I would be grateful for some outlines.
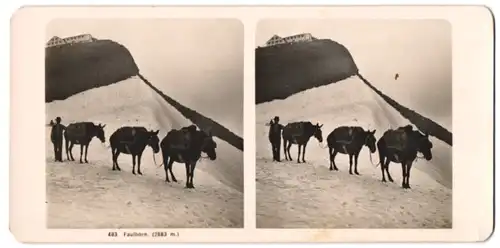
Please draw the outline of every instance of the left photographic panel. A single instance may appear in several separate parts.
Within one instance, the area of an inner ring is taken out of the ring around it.
[[[243,58],[244,26],[238,19],[55,19],[47,25],[45,46],[46,184],[47,228],[244,228],[243,174]]]

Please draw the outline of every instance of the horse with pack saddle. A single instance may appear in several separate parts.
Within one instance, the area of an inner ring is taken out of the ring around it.
[[[382,176],[382,181],[386,183],[385,174],[386,173],[390,182],[394,182],[389,172],[388,167],[391,162],[402,164],[402,188],[410,188],[409,177],[410,179],[410,173],[413,162],[417,159],[417,155],[419,152],[423,154],[424,158],[428,161],[432,159],[432,152],[431,150],[433,146],[429,139],[429,135],[422,133],[418,130],[414,130],[411,125],[387,130],[377,142],[377,147],[379,154]]]
[[[72,154],[72,149],[75,144],[80,145],[80,163],[83,163],[82,158],[83,153],[85,148],[85,153],[84,162],[88,163],[87,157],[89,144],[94,137],[96,137],[103,143],[105,143],[105,135],[104,130],[105,124],[103,125],[99,124],[97,125],[92,122],[76,122],[68,125],[65,129],[64,136],[67,159],[73,161],[75,160]]]
[[[354,173],[359,176],[358,167],[358,158],[363,146],[367,146],[370,151],[370,161],[371,159],[371,154],[376,152],[376,148],[375,144],[376,140],[374,135],[376,131],[365,130],[359,126],[342,126],[334,129],[327,137],[328,153],[330,160],[330,166],[329,171],[334,170],[339,171],[335,163],[335,159],[338,153],[349,155],[349,172],[352,176],[352,171],[353,159],[354,161]]]
[[[186,181],[185,188],[195,188],[193,183],[195,168],[197,163],[202,157],[202,153],[207,154],[208,158],[212,161],[216,159],[216,151],[217,145],[213,138],[210,130],[198,130],[194,124],[180,129],[174,129],[168,132],[166,136],[162,140],[160,145],[163,157],[163,163],[166,175],[165,182],[170,182],[168,173],[170,173],[173,182],[177,182],[177,180],[173,173],[172,168],[174,162],[185,164],[186,172]]]
[[[159,140],[158,135],[159,131],[148,130],[144,127],[140,126],[124,126],[117,129],[110,137],[110,142],[113,165],[112,170],[122,171],[118,164],[118,158],[121,153],[132,155],[132,161],[133,165],[132,172],[135,176],[136,159],[137,157],[137,174],[142,175],[141,168],[141,159],[144,151],[147,146],[151,147],[153,151],[153,156],[159,152]]]
[[[298,152],[297,163],[300,163],[301,149],[302,151],[302,162],[305,163],[305,155],[306,147],[311,137],[315,137],[319,143],[323,143],[322,131],[321,129],[323,125],[318,123],[313,125],[310,121],[300,121],[296,122],[289,123],[284,127],[282,132],[283,144],[285,159],[291,161],[293,160],[290,154],[290,149],[293,144],[298,145]]]

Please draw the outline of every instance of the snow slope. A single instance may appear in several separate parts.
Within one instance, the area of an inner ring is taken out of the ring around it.
[[[141,164],[142,176],[132,175],[132,160],[130,155],[121,154],[118,161],[123,171],[112,171],[111,151],[108,147],[109,137],[118,127],[125,125],[142,125],[149,129],[160,130],[159,136],[161,140],[171,128],[178,128],[191,123],[167,104],[139,79],[135,77],[112,85],[87,91],[71,97],[63,101],[57,101],[46,104],[46,115],[47,123],[57,116],[61,116],[64,125],[76,121],[91,121],[105,124],[106,145],[94,138],[89,148],[88,155],[89,164],[79,164],[80,149],[76,145],[73,150],[73,155],[77,161],[68,162],[63,148],[64,163],[54,163],[52,145],[49,138],[50,128],[46,130],[47,140],[46,144],[47,164],[46,170],[48,213],[47,224],[49,228],[154,228],[158,227],[197,228],[209,227],[218,228],[243,227],[243,193],[230,185],[222,183],[209,167],[222,166],[226,163],[243,164],[242,153],[223,141],[216,139],[218,156],[217,161],[201,160],[197,166],[194,181],[196,189],[192,190],[184,189],[185,179],[185,167],[181,164],[174,164],[174,173],[179,181],[178,183],[165,183],[165,172],[163,167],[157,168],[153,161],[153,154],[151,148],[147,147],[143,155]],[[158,165],[162,162],[161,154],[157,154],[155,158]]]
[[[441,228],[450,228],[452,224],[451,159],[451,148],[438,140],[430,138],[434,145],[433,153],[434,159],[428,162],[422,159],[413,164],[410,182],[412,189],[404,191],[401,187],[401,165],[390,164],[390,171],[395,183],[381,183],[381,168],[374,166],[379,162],[377,153],[372,155],[373,165],[370,161],[369,151],[365,146],[360,154],[358,166],[360,176],[349,175],[348,171],[349,163],[348,156],[340,154],[335,158],[339,171],[329,171],[328,149],[321,148],[316,139],[311,139],[306,151],[306,164],[296,164],[297,146],[292,146],[291,153],[294,161],[272,162],[272,156],[267,136],[268,128],[264,124],[278,114],[283,124],[294,121],[306,120],[323,124],[323,139],[335,128],[342,125],[359,125],[366,129],[376,129],[377,140],[386,129],[408,124],[408,122],[374,93],[356,76],[337,83],[305,91],[287,98],[257,105],[256,141],[257,214],[257,226],[261,228]],[[282,147],[280,156],[284,159]]]

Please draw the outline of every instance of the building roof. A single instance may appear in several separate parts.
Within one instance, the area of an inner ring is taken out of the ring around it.
[[[47,43],[49,43],[57,40],[61,41],[62,39],[61,38],[57,36],[53,36]]]
[[[283,39],[281,37],[277,35],[273,35],[266,43],[268,43],[274,40],[278,40]]]

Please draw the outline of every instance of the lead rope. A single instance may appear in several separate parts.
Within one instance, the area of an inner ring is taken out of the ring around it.
[[[157,165],[155,158],[155,154],[153,151],[153,160],[156,167],[156,168],[160,168],[163,164],[163,162],[159,165]]]
[[[370,161],[373,166],[375,166],[376,169],[380,164],[380,161],[376,164],[373,163],[372,158],[372,154],[369,150],[368,152],[369,152]]]

